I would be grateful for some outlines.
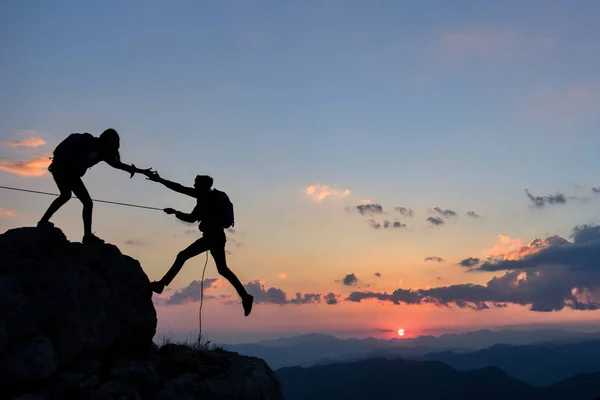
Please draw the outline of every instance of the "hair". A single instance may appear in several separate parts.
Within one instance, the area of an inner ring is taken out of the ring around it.
[[[110,152],[113,153],[113,157],[118,161],[120,161],[119,149],[120,147],[120,139],[119,135],[115,129],[110,128],[106,130],[100,135],[99,139],[108,146]]]
[[[207,188],[205,189],[209,189],[213,186],[214,181],[212,177],[207,175],[197,175],[195,179],[195,181],[198,185]]]

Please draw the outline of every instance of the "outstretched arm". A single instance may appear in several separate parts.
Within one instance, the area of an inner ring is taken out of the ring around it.
[[[125,164],[121,162],[118,156],[113,157],[107,157],[104,161],[112,167],[118,169],[128,172],[131,174],[130,178],[134,176],[135,173],[141,173],[146,174],[150,172],[151,168],[145,169],[141,169],[137,168],[134,164],[130,165]]]
[[[175,214],[176,218],[180,220],[185,222],[192,223],[197,221],[197,218],[191,213],[189,214],[178,211],[171,208],[167,208],[163,210],[163,211],[168,214]]]
[[[159,182],[168,188],[174,191],[196,198],[196,192],[194,188],[184,186],[178,183],[167,180],[160,177],[156,171],[147,174],[148,178],[146,178],[155,182]]]

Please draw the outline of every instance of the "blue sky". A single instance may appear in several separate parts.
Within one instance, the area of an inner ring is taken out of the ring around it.
[[[24,149],[1,146],[0,155],[5,162],[46,154],[70,132],[87,131],[95,134],[114,126],[122,135],[122,158],[141,167],[152,166],[169,179],[191,183],[197,173],[209,173],[235,201],[242,246],[234,251],[236,264],[247,266],[244,279],[263,279],[289,292],[319,290],[348,273],[378,266],[391,274],[390,290],[403,278],[416,285],[439,285],[414,264],[425,256],[444,253],[456,259],[493,246],[497,234],[521,238],[523,242],[555,233],[565,236],[574,225],[600,221],[600,211],[590,188],[600,186],[598,149],[600,145],[600,56],[597,51],[599,2],[533,1],[477,2],[473,1],[379,2],[340,1],[324,2],[207,2],[109,1],[85,4],[76,1],[30,2],[7,1],[0,4],[0,29],[3,59],[0,67],[0,139],[5,142],[25,137],[24,129],[46,141],[46,146]],[[159,277],[177,251],[189,242],[173,236],[186,228],[165,216],[96,206],[98,235],[120,241],[147,234],[137,240],[155,243],[130,249],[153,278]],[[188,209],[193,204],[138,177],[130,181],[121,173],[100,165],[86,175],[86,183],[95,197]],[[344,210],[363,201],[413,208],[418,216],[406,222],[409,228],[396,236],[370,229],[362,217]],[[17,211],[18,217],[0,220],[4,228],[35,223],[49,200],[4,193],[0,208]],[[28,177],[0,170],[1,184],[55,191],[50,176]],[[542,197],[559,192],[591,199],[532,210],[524,189]],[[458,211],[460,220],[435,229],[426,225],[427,209],[437,206]],[[315,203],[306,196],[306,187],[318,184],[349,190],[352,194]],[[72,203],[55,221],[77,240],[80,230],[78,204]],[[465,275],[461,269],[450,271],[450,283],[489,279]],[[183,273],[178,288],[196,278],[197,269]],[[471,209],[484,216],[479,221],[463,217]],[[312,271],[325,271],[326,285]],[[285,282],[272,281],[285,271]]]

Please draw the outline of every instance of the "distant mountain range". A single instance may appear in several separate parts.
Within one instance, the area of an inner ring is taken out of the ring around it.
[[[456,367],[461,369],[470,362],[482,367],[482,361],[469,361],[455,357],[460,354],[470,353],[500,344],[513,345],[522,345],[547,343],[562,344],[594,340],[600,340],[600,333],[571,332],[559,329],[516,330],[505,329],[503,330],[481,330],[464,333],[436,336],[421,336],[416,338],[383,340],[374,338],[360,339],[340,339],[330,335],[318,334],[309,334],[248,344],[224,345],[226,349],[246,355],[254,356],[264,359],[274,369],[291,366],[308,366],[376,357],[416,359],[429,355],[446,362],[446,357],[451,357],[449,363],[456,362]]]
[[[497,367],[490,367],[469,371],[459,371],[443,363],[436,361],[417,361],[397,359],[389,360],[381,358],[367,360],[309,367],[286,367],[276,371],[281,381],[283,393],[286,400],[315,399],[339,400],[368,399],[413,399],[418,400],[443,399],[530,400],[534,399],[555,400],[587,400],[600,399],[600,373],[578,375],[550,387],[538,388],[510,377]]]
[[[487,349],[465,354],[458,354],[451,352],[431,353],[419,358],[421,360],[431,360],[440,361],[458,370],[465,371],[478,369],[493,366],[499,368],[513,378],[521,380],[536,386],[547,386],[555,384],[575,374],[600,372],[600,340],[564,344],[552,343],[547,344],[515,346],[511,345],[495,345]]]

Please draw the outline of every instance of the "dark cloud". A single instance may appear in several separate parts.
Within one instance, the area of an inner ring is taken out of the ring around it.
[[[194,280],[186,287],[177,291],[166,300],[165,304],[169,305],[173,305],[186,304],[192,302],[199,302],[200,300],[202,284],[201,281]],[[207,296],[206,291],[212,287],[216,287],[216,286],[220,278],[209,278],[204,280],[204,299],[215,298],[212,296]]]
[[[437,256],[429,256],[424,259],[425,262],[430,261],[432,261],[440,263],[446,261],[442,258]]]
[[[377,229],[381,228],[381,224],[377,222],[374,220],[371,219],[367,221],[370,226],[375,229]]]
[[[358,284],[358,280],[357,276],[353,273],[346,275],[341,282],[344,284],[342,285],[351,286],[356,285]]]
[[[541,196],[533,196],[526,188],[525,190],[527,197],[531,200],[535,207],[539,208],[543,208],[547,204],[553,205],[556,204],[566,204],[567,200],[564,194],[560,193],[556,193],[555,195]]]
[[[362,215],[369,215],[382,214],[383,212],[383,208],[380,204],[374,203],[376,204],[361,204],[356,206],[356,210]]]
[[[438,217],[429,217],[428,216],[427,221],[433,225],[438,226],[444,224],[445,222],[442,218]]]
[[[257,280],[253,280],[243,285],[249,293],[254,296],[254,303],[258,304],[265,303],[284,305],[289,304],[297,304],[295,305],[320,303],[321,299],[321,294],[308,294],[296,293],[295,298],[288,299],[286,293],[281,289],[272,287],[268,289]]]
[[[475,212],[473,211],[469,211],[465,214],[468,216],[474,218],[480,218],[481,216]]]
[[[376,277],[381,277],[381,273],[377,272],[374,274]]]
[[[479,258],[470,257],[465,259],[464,259],[458,263],[460,265],[464,267],[473,267],[479,264],[480,260]]]
[[[402,228],[406,227],[406,224],[404,224],[399,221],[395,221],[391,222],[387,220],[385,220],[383,224],[383,227],[386,228]]]
[[[487,261],[488,266],[495,262],[496,270],[507,270],[504,275],[492,278],[485,285],[473,284],[464,284],[416,290],[398,289],[391,293],[365,292],[353,292],[345,300],[358,302],[367,299],[375,299],[396,304],[432,304],[442,307],[448,307],[453,303],[456,307],[483,310],[491,307],[503,308],[510,304],[528,306],[531,311],[542,312],[559,311],[566,307],[577,310],[600,310],[600,234],[600,227],[585,225],[573,229],[572,242],[556,237],[549,241],[539,241],[531,246],[538,246],[536,252],[527,254],[517,260],[505,260]],[[490,270],[485,268],[485,262],[479,269]]]
[[[387,333],[396,332],[395,330],[391,329],[380,328],[376,328],[372,330],[375,332],[382,333]]]
[[[457,215],[458,214],[454,211],[450,209],[442,209],[439,207],[434,207],[433,210],[434,211],[440,216],[444,218],[456,217]]]
[[[321,295],[319,294],[303,294],[298,292],[297,294],[296,292],[296,297],[288,301],[289,304],[295,304],[299,305],[304,304],[316,304],[320,303],[321,299]]]
[[[338,303],[338,301],[337,299],[339,296],[333,293],[328,293],[328,294],[324,296],[324,301],[325,299],[326,304],[330,305],[334,305]]]
[[[124,241],[124,244],[129,245],[138,246],[142,246],[146,244],[142,242],[142,241],[134,239],[131,239]]]
[[[413,217],[414,216],[414,212],[412,209],[404,207],[396,207],[393,209],[401,214],[401,215],[409,217]]]
[[[592,188],[592,191],[595,193],[600,193],[600,187],[594,187],[596,188]]]
[[[385,220],[381,223],[378,222],[372,219],[371,219],[367,221],[370,226],[375,229],[379,229],[382,228],[386,229],[393,228],[391,229],[397,228],[405,228],[407,224],[404,224],[399,221],[393,221]]]

